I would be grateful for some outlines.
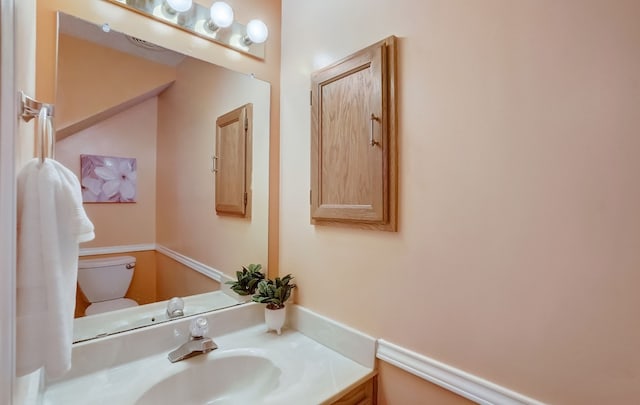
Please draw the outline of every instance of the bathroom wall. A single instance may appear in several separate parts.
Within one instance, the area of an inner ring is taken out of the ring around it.
[[[214,291],[220,289],[220,283],[160,253],[156,252],[155,256],[156,260],[156,301],[167,300],[173,297],[181,297]]]
[[[156,223],[156,147],[157,125],[157,98],[154,97],[123,112],[83,130],[56,143],[56,159],[69,168],[80,178],[80,154],[91,154],[124,157],[135,157],[137,165],[137,195],[135,203],[101,203],[83,204],[87,214],[94,224],[96,231],[96,238],[92,241],[82,244],[82,248],[93,247],[103,247],[155,243]]]
[[[640,136],[640,52],[640,3],[635,1],[577,0],[488,0],[477,2],[458,0],[351,0],[283,0],[282,59],[280,273],[293,272],[299,285],[298,302],[313,310],[384,339],[547,403],[570,404],[633,403],[640,397],[640,324],[638,320],[640,273],[640,181]],[[392,34],[399,36],[399,232],[389,233],[309,224],[310,72]],[[389,404],[444,403],[431,385],[383,363],[380,381],[380,402]]]
[[[145,99],[157,94],[175,80],[175,71],[173,67],[157,63],[68,35],[60,34],[58,38],[58,54],[56,101],[56,139],[58,140],[90,126]]]
[[[157,243],[172,250],[213,267],[231,276],[244,265],[251,263],[261,263],[266,268],[268,224],[268,154],[269,84],[192,58],[187,58],[177,66],[177,81],[159,97],[158,112],[158,141],[157,156],[158,160],[157,211]],[[253,103],[252,166],[252,181],[249,186],[251,199],[250,210],[246,218],[221,215],[216,215],[214,190],[215,175],[210,171],[215,148],[216,118],[247,103]]]
[[[80,154],[91,154],[126,157],[135,157],[137,165],[137,202],[132,204],[83,204],[96,229],[96,238],[92,241],[82,244],[83,248],[94,246],[101,247],[155,243],[156,181],[157,98],[154,97],[123,112],[57,142],[56,147],[56,159],[80,177]],[[156,286],[156,271],[155,250],[125,253],[136,257],[136,267],[131,285],[126,295],[140,304],[155,302],[157,297]],[[78,288],[76,295],[76,316],[83,316],[88,303]],[[85,256],[85,258],[106,257],[114,255]]]

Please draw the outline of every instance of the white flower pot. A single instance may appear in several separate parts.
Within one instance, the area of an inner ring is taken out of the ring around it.
[[[252,300],[253,295],[247,295],[243,296],[238,294],[235,295],[238,297],[238,301],[241,303],[245,303],[253,301]]]
[[[279,336],[281,334],[281,330],[285,322],[286,316],[286,308],[285,307],[273,310],[271,309],[265,308],[265,320],[267,327],[267,331],[275,330]]]

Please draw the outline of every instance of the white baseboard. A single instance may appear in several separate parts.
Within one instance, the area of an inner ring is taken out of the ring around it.
[[[118,254],[153,250],[166,256],[204,275],[220,283],[227,281],[232,279],[220,271],[181,254],[161,245],[152,243],[148,244],[125,245],[89,248],[84,248],[80,249],[79,256],[86,256],[106,254]]]
[[[106,254],[115,254],[136,252],[143,251],[156,250],[156,243],[150,243],[148,244],[122,245],[101,247],[89,248],[81,248],[79,252],[79,256],[86,256]]]
[[[376,357],[408,372],[442,387],[477,403],[485,405],[543,405],[543,403],[515,392],[471,374],[438,361],[383,340],[379,339]]]
[[[218,270],[204,264],[165,247],[161,245],[156,245],[155,250],[160,253],[202,274],[220,283],[222,283],[228,279],[224,274],[224,273]]]

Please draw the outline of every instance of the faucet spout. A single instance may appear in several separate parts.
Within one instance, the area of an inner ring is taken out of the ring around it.
[[[205,318],[200,317],[191,321],[190,330],[190,339],[179,347],[168,354],[170,362],[174,363],[191,357],[200,354],[206,354],[218,348],[211,338],[204,336],[208,330],[208,324]]]
[[[207,337],[192,337],[190,340],[168,354],[169,361],[173,363],[201,354],[206,354],[218,348],[211,338]]]

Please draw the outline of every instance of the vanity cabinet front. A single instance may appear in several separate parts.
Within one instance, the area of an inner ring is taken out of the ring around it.
[[[310,198],[312,223],[350,223],[369,228],[396,231],[396,96],[395,37],[389,37],[330,66],[313,73],[311,79],[311,185]]]
[[[377,404],[376,376],[373,377],[357,386],[338,399],[331,403],[331,405],[373,405]]]

